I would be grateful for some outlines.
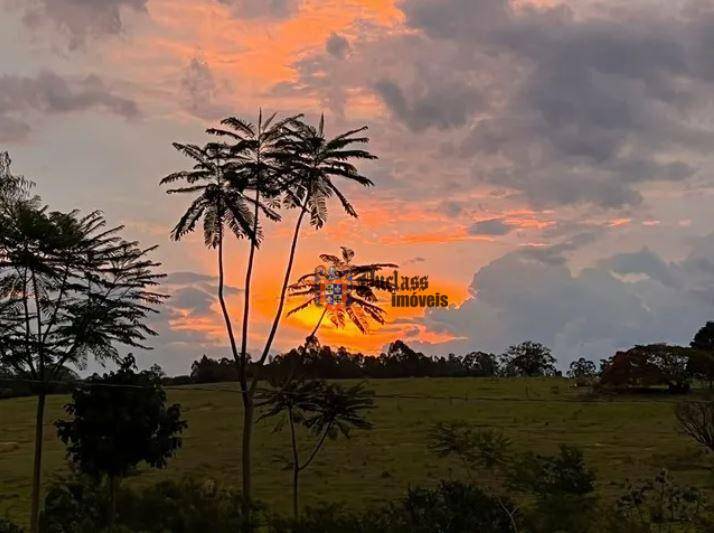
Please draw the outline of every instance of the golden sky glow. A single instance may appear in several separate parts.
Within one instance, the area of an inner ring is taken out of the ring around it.
[[[205,248],[198,232],[177,244],[168,239],[170,229],[186,207],[188,198],[168,195],[156,184],[167,173],[187,167],[188,161],[172,149],[171,142],[206,143],[205,129],[232,114],[254,121],[259,108],[282,115],[302,113],[313,122],[324,112],[328,136],[368,124],[371,150],[380,158],[360,166],[375,188],[343,187],[360,218],[348,217],[333,200],[326,226],[318,232],[306,226],[301,235],[292,278],[315,269],[321,253],[338,253],[341,245],[356,250],[356,263],[393,262],[407,275],[429,275],[430,293],[449,294],[450,311],[395,308],[386,303],[388,323],[364,336],[351,326],[340,330],[326,322],[320,340],[374,354],[399,337],[431,353],[476,349],[499,350],[525,336],[554,346],[554,352],[568,360],[637,342],[654,317],[681,317],[682,324],[664,321],[655,331],[670,332],[662,340],[686,340],[689,322],[697,322],[711,308],[690,306],[690,294],[710,294],[705,277],[694,266],[710,260],[699,256],[711,228],[711,68],[701,24],[709,15],[670,1],[653,10],[647,2],[572,0],[281,0],[114,0],[110,2],[69,2],[0,0],[0,150],[10,150],[16,171],[37,178],[39,192],[56,209],[104,210],[109,221],[125,224],[128,237],[160,246],[156,253],[168,274],[184,274],[184,282],[167,282],[166,290],[174,296],[157,322],[156,355],[173,370],[184,369],[199,354],[227,355],[225,330],[215,299],[216,254]],[[296,213],[287,213],[283,224],[265,224],[265,240],[256,259],[249,350],[259,352],[275,311]],[[247,247],[243,241],[230,241],[226,252],[228,300],[234,325],[240,328]],[[314,308],[284,320],[274,346],[279,352],[302,342],[320,316]],[[621,308],[640,321],[630,330],[621,330],[616,316],[596,339],[585,325],[600,321],[601,293],[624,299]],[[651,269],[663,287],[617,286],[610,270]],[[535,280],[510,293],[521,277]]]

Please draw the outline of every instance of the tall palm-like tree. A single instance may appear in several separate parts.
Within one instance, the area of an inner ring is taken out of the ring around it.
[[[299,512],[299,477],[301,472],[308,468],[325,444],[327,439],[334,440],[340,435],[349,438],[352,429],[368,430],[372,428],[372,424],[366,419],[366,413],[374,407],[374,393],[364,388],[364,384],[358,384],[348,388],[335,384],[329,384],[322,381],[294,381],[290,379],[283,383],[278,383],[276,388],[266,393],[265,401],[266,409],[261,419],[280,416],[286,418],[290,429],[291,458],[288,462],[293,472],[293,512],[296,519]],[[307,453],[301,453],[296,431],[298,425],[302,425],[314,435],[315,439]],[[283,425],[282,421],[276,425],[275,431],[279,430]]]
[[[246,185],[253,190],[252,234],[258,233],[262,202],[266,202],[271,209],[265,213],[270,219],[277,220],[277,215],[271,210],[279,207],[281,193],[290,174],[286,169],[282,146],[286,133],[286,124],[298,120],[299,116],[292,117],[276,121],[274,113],[265,120],[260,109],[256,125],[237,117],[228,117],[221,122],[222,128],[211,128],[206,132],[230,140],[225,146],[226,155],[230,158],[230,164],[225,176],[229,184],[238,189],[245,188]],[[248,361],[247,350],[252,278],[255,255],[258,244],[257,239],[251,239],[246,271],[244,290],[244,306],[242,320],[240,357],[236,359],[238,365],[243,407],[252,405],[252,396],[248,393],[247,373]],[[249,438],[245,429],[242,453],[242,488],[248,514],[251,493],[251,454]],[[249,407],[244,409],[244,428],[252,427],[253,410]]]
[[[351,161],[376,159],[377,157],[365,150],[353,146],[369,143],[369,138],[361,134],[367,130],[366,126],[345,132],[331,139],[326,138],[323,114],[317,128],[300,120],[291,120],[291,134],[280,144],[284,152],[285,163],[291,170],[291,180],[287,185],[284,200],[285,206],[299,209],[290,248],[289,256],[275,316],[259,361],[260,366],[267,359],[282,316],[299,235],[305,214],[310,213],[310,224],[318,230],[327,222],[327,200],[335,195],[347,213],[354,217],[358,216],[354,208],[334,182],[339,178],[365,186],[372,186],[374,182],[362,175]],[[253,380],[251,389],[256,389],[258,375]]]
[[[370,320],[383,324],[386,312],[376,303],[378,299],[376,291],[394,291],[391,277],[379,277],[379,272],[386,268],[398,268],[398,265],[390,263],[353,264],[354,251],[345,247],[341,247],[341,257],[323,253],[318,257],[332,268],[335,278],[341,280],[344,292],[341,305],[326,305],[324,290],[329,281],[325,279],[325,273],[322,268],[318,271],[304,275],[288,287],[289,297],[306,297],[306,300],[289,311],[288,316],[313,306],[323,307],[323,311],[319,320],[307,341],[313,342],[325,316],[337,327],[345,327],[347,317],[362,333],[368,333]]]
[[[238,238],[247,238],[257,245],[261,237],[260,227],[256,224],[253,206],[257,210],[262,210],[268,217],[275,218],[279,217],[271,208],[249,197],[247,192],[251,184],[248,176],[239,172],[234,172],[238,165],[234,162],[241,157],[242,150],[228,147],[220,143],[210,143],[203,147],[190,144],[173,143],[174,148],[194,160],[194,167],[173,173],[160,180],[162,185],[184,182],[181,186],[169,189],[167,193],[197,194],[172,230],[171,237],[177,241],[194,231],[199,221],[203,219],[203,235],[206,246],[216,250],[218,266],[218,296],[234,360],[241,361],[231,320],[224,297],[224,286],[225,282],[223,248],[226,228]]]

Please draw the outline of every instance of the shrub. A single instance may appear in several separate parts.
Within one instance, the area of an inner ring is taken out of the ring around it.
[[[23,529],[9,521],[10,520],[0,517],[0,533],[23,533]]]
[[[626,492],[618,501],[616,507],[617,516],[627,531],[652,531],[656,525],[656,531],[665,531],[664,526],[671,532],[676,525],[676,531],[712,531],[706,526],[714,526],[708,519],[704,495],[695,487],[681,486],[674,483],[666,470],[662,470],[653,479],[637,484],[628,483]]]
[[[41,531],[48,533],[97,533],[110,530],[114,533],[122,532],[145,533],[192,533],[196,532],[231,533],[242,530],[245,524],[242,513],[242,499],[239,492],[229,488],[222,488],[211,480],[201,482],[187,478],[180,481],[165,481],[144,489],[121,488],[117,495],[121,510],[116,517],[114,525],[110,528],[110,503],[106,491],[101,484],[88,477],[75,475],[71,478],[58,481],[52,485],[45,499],[45,509],[41,517]],[[256,517],[260,522],[260,509],[256,509]]]
[[[680,402],[676,407],[675,413],[682,430],[709,451],[714,451],[714,402],[710,401],[693,401],[691,402]]]

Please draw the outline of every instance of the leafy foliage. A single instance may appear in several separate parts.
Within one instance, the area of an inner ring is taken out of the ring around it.
[[[118,370],[101,376],[95,375],[87,379],[72,395],[72,402],[65,407],[71,419],[58,421],[56,425],[60,439],[67,445],[67,454],[80,471],[97,479],[126,477],[142,461],[156,468],[163,468],[181,445],[180,433],[188,426],[180,417],[180,405],[166,406],[166,395],[160,384],[160,376],[151,371],[136,372],[134,357],[126,356]]]
[[[176,149],[195,161],[193,169],[175,172],[160,180],[162,185],[172,184],[178,181],[184,181],[186,185],[168,189],[167,193],[198,194],[173,228],[171,235],[174,240],[180,240],[195,229],[199,221],[203,218],[203,235],[206,246],[216,248],[222,242],[225,226],[238,238],[246,237],[255,241],[260,240],[260,233],[254,230],[254,217],[251,207],[252,200],[245,194],[249,183],[240,180],[241,188],[234,187],[237,180],[228,179],[233,165],[228,159],[233,155],[227,147],[211,142],[204,147],[190,144],[172,143]],[[266,208],[267,213],[273,212]]]
[[[299,509],[298,504],[299,474],[310,465],[324,445],[326,439],[335,439],[341,434],[348,439],[352,429],[371,429],[372,425],[366,419],[364,413],[374,407],[373,393],[365,389],[363,383],[346,388],[338,384],[315,380],[311,381],[294,380],[289,378],[277,388],[266,393],[262,404],[267,407],[261,418],[283,417],[274,430],[280,430],[286,418],[290,431],[292,456],[288,463],[293,472],[293,511],[297,518]],[[306,458],[302,459],[297,440],[296,427],[299,423],[314,435],[316,440]]]
[[[539,376],[555,375],[556,371],[554,365],[556,361],[552,355],[550,349],[539,343],[531,341],[527,341],[517,345],[511,346],[501,357],[501,363],[504,374],[508,376],[526,376],[530,377]]]
[[[531,493],[543,498],[568,494],[577,495],[584,495],[593,492],[595,476],[592,470],[588,469],[585,464],[583,454],[579,449],[571,446],[561,445],[558,455],[552,456],[541,455],[530,452],[524,454],[515,461],[509,470],[509,486],[514,489]]]
[[[658,530],[663,532],[665,525],[667,531],[672,531],[674,526],[678,527],[677,531],[703,531],[707,530],[702,521],[706,520],[705,516],[706,508],[704,496],[697,488],[681,486],[673,482],[667,470],[662,470],[652,479],[636,484],[628,483],[626,493],[617,501],[617,511],[620,518],[629,524],[628,530],[632,531],[640,527],[644,531]]]
[[[0,360],[19,374],[25,374],[36,380],[52,380],[68,362],[82,367],[90,355],[100,359],[117,360],[119,344],[147,348],[144,341],[156,333],[143,321],[166,296],[153,290],[162,276],[155,271],[159,265],[146,257],[154,248],[143,249],[133,242],[124,241],[118,234],[122,227],[107,229],[105,220],[98,211],[81,217],[76,210],[68,213],[52,212],[29,201],[20,201],[0,215]]]
[[[289,123],[290,134],[278,145],[282,152],[281,157],[285,166],[289,168],[292,176],[285,195],[285,205],[289,207],[300,207],[306,209],[310,216],[310,224],[319,230],[327,221],[327,200],[333,196],[337,196],[345,211],[355,218],[358,213],[333,181],[337,177],[369,187],[374,183],[359,172],[357,168],[350,160],[367,160],[377,158],[366,150],[352,147],[356,144],[367,144],[370,138],[360,134],[367,130],[366,126],[343,133],[331,139],[326,138],[324,116],[321,116],[318,127],[311,125],[299,119],[293,120]]]
[[[329,264],[338,279],[346,280],[344,288],[344,304],[337,306],[326,306],[322,299],[326,272],[322,271],[303,275],[287,288],[291,297],[307,297],[305,301],[288,312],[288,316],[311,306],[323,307],[330,321],[337,327],[345,327],[346,317],[364,334],[368,333],[370,320],[384,325],[386,311],[377,304],[378,298],[375,292],[379,290],[394,291],[390,281],[384,282],[377,275],[383,268],[397,268],[397,264],[387,263],[378,263],[359,265],[351,263],[355,252],[343,246],[341,257],[325,254],[320,255],[320,259]]]
[[[591,385],[597,376],[597,369],[595,363],[582,357],[570,363],[570,365],[567,374],[568,377],[575,380],[578,386]]]
[[[478,430],[463,421],[438,423],[430,430],[429,439],[429,449],[439,457],[456,456],[466,463],[467,467],[489,469],[496,467],[502,467],[509,463],[511,451],[511,441],[501,433],[493,430]]]
[[[117,495],[122,511],[114,525],[110,527],[109,504],[106,494],[97,483],[85,477],[76,476],[53,483],[45,499],[45,508],[42,518],[42,530],[54,533],[96,533],[100,532],[139,533],[192,533],[198,531],[221,533],[231,533],[244,530],[245,518],[242,512],[242,498],[240,493],[229,487],[223,487],[211,480],[200,481],[188,478],[177,481],[163,481],[142,489],[122,488]],[[257,508],[253,510],[259,513],[263,509]]]
[[[658,344],[643,346],[637,346],[626,351],[617,353],[611,358],[604,362],[600,380],[601,385],[606,386],[624,388],[648,387],[656,385],[666,385],[672,393],[681,393],[689,390],[692,377],[689,360],[694,351],[688,348]]]
[[[695,335],[695,336],[690,344],[691,347],[700,350],[714,352],[714,321],[708,321]]]
[[[416,533],[429,533],[437,531],[447,533],[459,533],[469,531],[512,532],[513,528],[510,518],[501,506],[512,507],[510,502],[504,502],[486,493],[477,487],[457,482],[442,482],[436,489],[415,488],[410,490],[403,503],[405,525],[404,531],[412,531]]]

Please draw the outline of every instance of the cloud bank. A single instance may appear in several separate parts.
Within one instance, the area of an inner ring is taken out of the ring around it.
[[[47,69],[32,77],[9,75],[0,75],[0,142],[13,142],[25,139],[31,131],[31,119],[50,114],[60,114],[95,109],[100,109],[127,118],[133,118],[139,115],[138,105],[133,101],[114,94],[98,76],[91,75],[79,80],[67,79]]]
[[[451,335],[460,339],[440,345],[426,346],[426,350],[461,352],[476,349],[500,352],[510,344],[525,340],[534,340],[552,347],[561,367],[580,356],[598,359],[608,357],[617,350],[641,343],[666,342],[687,344],[700,326],[714,317],[714,233],[697,241],[689,254],[681,261],[667,262],[647,247],[635,252],[616,254],[576,273],[572,272],[560,250],[523,250],[510,253],[488,264],[476,273],[470,286],[471,297],[460,306],[444,310],[429,310],[420,322],[432,331]]]

